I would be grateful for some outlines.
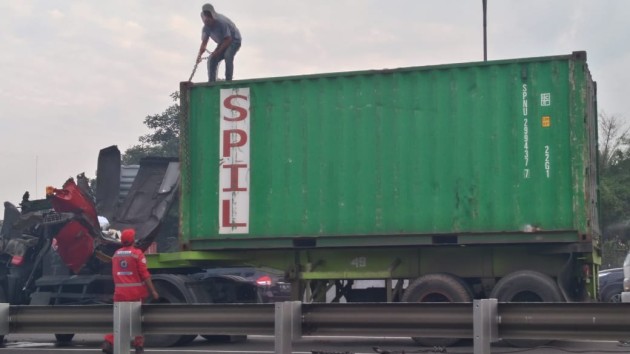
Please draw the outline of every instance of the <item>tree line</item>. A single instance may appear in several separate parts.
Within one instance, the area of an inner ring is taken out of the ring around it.
[[[621,267],[628,250],[628,242],[630,238],[630,129],[621,117],[607,114],[604,112],[599,114],[599,147],[598,156],[599,184],[600,226],[602,233],[601,245],[602,249],[602,268],[608,268]]]

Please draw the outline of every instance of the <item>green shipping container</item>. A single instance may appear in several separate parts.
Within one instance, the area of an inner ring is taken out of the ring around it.
[[[587,67],[584,51],[572,55],[396,69],[235,81],[216,85],[181,83],[181,169],[181,239],[186,250],[316,247],[395,246],[434,244],[457,244],[565,242],[591,243],[598,231],[597,186],[597,123],[595,87]]]

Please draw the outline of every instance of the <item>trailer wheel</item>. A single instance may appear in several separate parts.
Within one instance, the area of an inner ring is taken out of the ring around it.
[[[511,273],[500,279],[491,292],[490,297],[495,298],[500,302],[564,302],[562,295],[558,286],[552,278],[544,274],[535,271],[525,270]]]
[[[56,341],[58,345],[66,345],[70,344],[75,334],[55,334]]]
[[[145,347],[169,347],[183,345],[190,343],[198,336],[196,335],[145,335]],[[183,298],[176,296],[172,290],[162,282],[156,282],[155,285],[156,289],[160,296],[159,300],[152,300],[151,303],[162,303],[166,304],[175,303],[182,303],[184,302]]]
[[[500,302],[565,302],[557,284],[551,277],[536,271],[525,270],[511,273],[499,280],[491,292],[490,298],[495,298]],[[551,340],[535,340],[505,339],[504,341],[516,347],[536,347],[548,344]]]
[[[411,283],[406,290],[402,298],[402,302],[472,302],[472,292],[468,285],[460,278],[450,274],[436,273],[422,276]],[[411,337],[415,342],[424,346],[443,346],[441,347],[452,346],[461,339],[456,338],[439,338]]]

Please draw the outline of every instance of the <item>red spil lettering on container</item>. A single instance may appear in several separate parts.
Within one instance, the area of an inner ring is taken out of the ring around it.
[[[249,232],[250,143],[251,139],[250,122],[250,99],[249,88],[241,88],[239,89],[224,89],[220,91],[221,110],[220,115],[220,156],[221,163],[219,167],[219,234],[241,234]]]

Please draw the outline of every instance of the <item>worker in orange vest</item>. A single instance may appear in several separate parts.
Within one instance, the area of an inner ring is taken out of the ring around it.
[[[142,301],[148,297],[150,290],[153,299],[157,300],[159,296],[152,282],[151,277],[146,264],[146,258],[142,250],[134,247],[135,235],[135,229],[126,229],[122,231],[121,238],[122,247],[115,252],[112,259],[112,274],[115,286],[114,299],[115,302],[127,302]],[[113,354],[113,334],[107,334],[103,343],[102,350],[104,353]],[[136,336],[133,344],[135,349],[135,354],[140,354],[144,352],[144,338],[141,336]]]

